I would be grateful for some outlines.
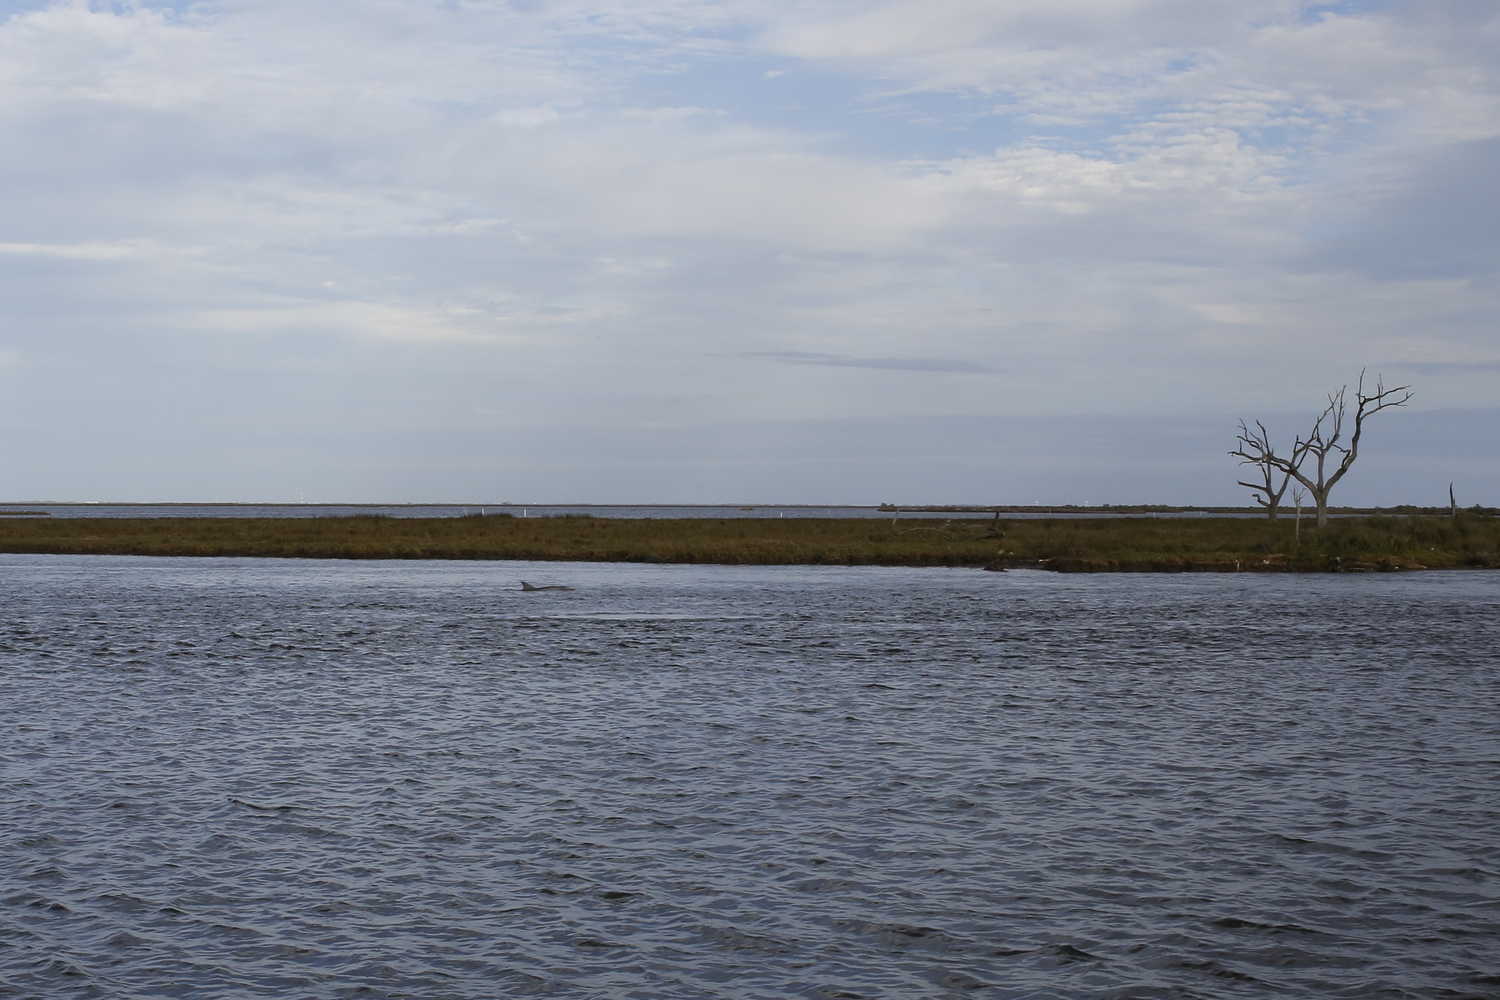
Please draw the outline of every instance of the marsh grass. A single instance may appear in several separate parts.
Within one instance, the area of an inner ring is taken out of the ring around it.
[[[1029,520],[739,519],[661,519],[465,517],[424,519],[365,516],[315,518],[20,519],[0,521],[0,552],[21,553],[396,559],[563,560],[780,565],[807,564],[943,566],[1038,566],[1061,571],[1301,571],[1500,566],[1500,518],[1478,515],[1443,518],[1381,516],[1339,519],[1320,531],[1304,522],[1300,543],[1293,539],[1293,522],[1225,518],[1162,519],[1142,518]]]

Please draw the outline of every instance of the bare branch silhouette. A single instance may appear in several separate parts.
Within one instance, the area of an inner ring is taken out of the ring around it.
[[[1267,509],[1268,518],[1273,521],[1277,519],[1279,505],[1293,474],[1276,455],[1269,439],[1269,434],[1261,422],[1257,420],[1253,432],[1242,419],[1237,439],[1239,447],[1228,454],[1242,458],[1241,465],[1254,465],[1260,473],[1261,480],[1257,482],[1238,481],[1238,484],[1254,491],[1256,503]],[[1281,482],[1278,488],[1275,481],[1279,473]]]
[[[1335,393],[1329,394],[1328,402],[1306,438],[1299,437],[1293,444],[1290,460],[1270,455],[1267,460],[1307,488],[1317,506],[1317,527],[1328,527],[1328,495],[1359,457],[1359,439],[1365,431],[1365,420],[1392,406],[1406,406],[1413,394],[1409,384],[1386,389],[1385,381],[1377,376],[1373,393],[1365,394],[1365,371],[1361,370],[1355,389],[1355,428],[1349,437],[1349,444],[1344,444],[1344,420],[1349,413],[1346,397],[1350,385],[1344,385]],[[1310,456],[1314,464],[1313,472],[1305,472],[1302,467]]]

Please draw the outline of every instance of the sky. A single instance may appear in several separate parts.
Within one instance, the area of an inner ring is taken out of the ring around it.
[[[1231,450],[1239,419],[1263,419],[1283,448],[1308,428],[1330,392],[1360,377],[1414,387],[1412,405],[1373,417],[1334,504],[1424,503],[1500,504],[1500,11],[1492,0],[1312,3],[1274,0],[254,0],[0,2],[0,500],[347,502],[1248,503]]]

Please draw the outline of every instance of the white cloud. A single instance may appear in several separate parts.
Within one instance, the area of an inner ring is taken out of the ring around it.
[[[533,127],[557,121],[563,116],[554,106],[509,109],[498,112],[493,116],[493,120],[503,125]]]
[[[598,419],[659,421],[1090,412],[1204,412],[1218,405],[1292,407],[1366,363],[1475,365],[1461,374],[1424,376],[1451,407],[1493,400],[1497,269],[1487,192],[1500,128],[1495,69],[1500,13],[1448,0],[1337,13],[1288,0],[900,0],[876,4],[758,0],[428,4],[417,0],[208,2],[187,6],[50,4],[0,24],[0,348],[56,374],[56,395],[68,399],[67,364],[161,392],[162,368],[149,358],[190,335],[203,365],[234,367],[248,350],[358,355],[369,386],[420,370],[436,395],[519,419],[559,400]],[[352,382],[340,407],[417,414],[419,404],[364,401]],[[776,353],[805,362],[772,365],[745,360]]]
[[[149,243],[141,242],[126,243],[91,243],[66,245],[26,243],[0,243],[0,254],[8,255],[81,260],[109,260],[141,256],[152,252],[154,248]]]
[[[693,106],[685,107],[639,108],[627,108],[623,113],[626,117],[659,120],[676,120],[704,115],[725,116],[727,112],[720,110],[707,109]]]
[[[503,322],[484,310],[452,307],[439,313],[364,302],[335,302],[318,305],[298,304],[279,307],[246,307],[224,310],[205,310],[181,315],[183,327],[212,334],[220,333],[274,335],[288,331],[410,343],[497,342],[507,339]]]

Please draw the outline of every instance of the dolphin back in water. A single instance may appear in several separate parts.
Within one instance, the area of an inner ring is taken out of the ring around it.
[[[521,583],[523,592],[556,591],[570,591],[575,588],[561,585],[554,585],[536,586],[523,580]]]

